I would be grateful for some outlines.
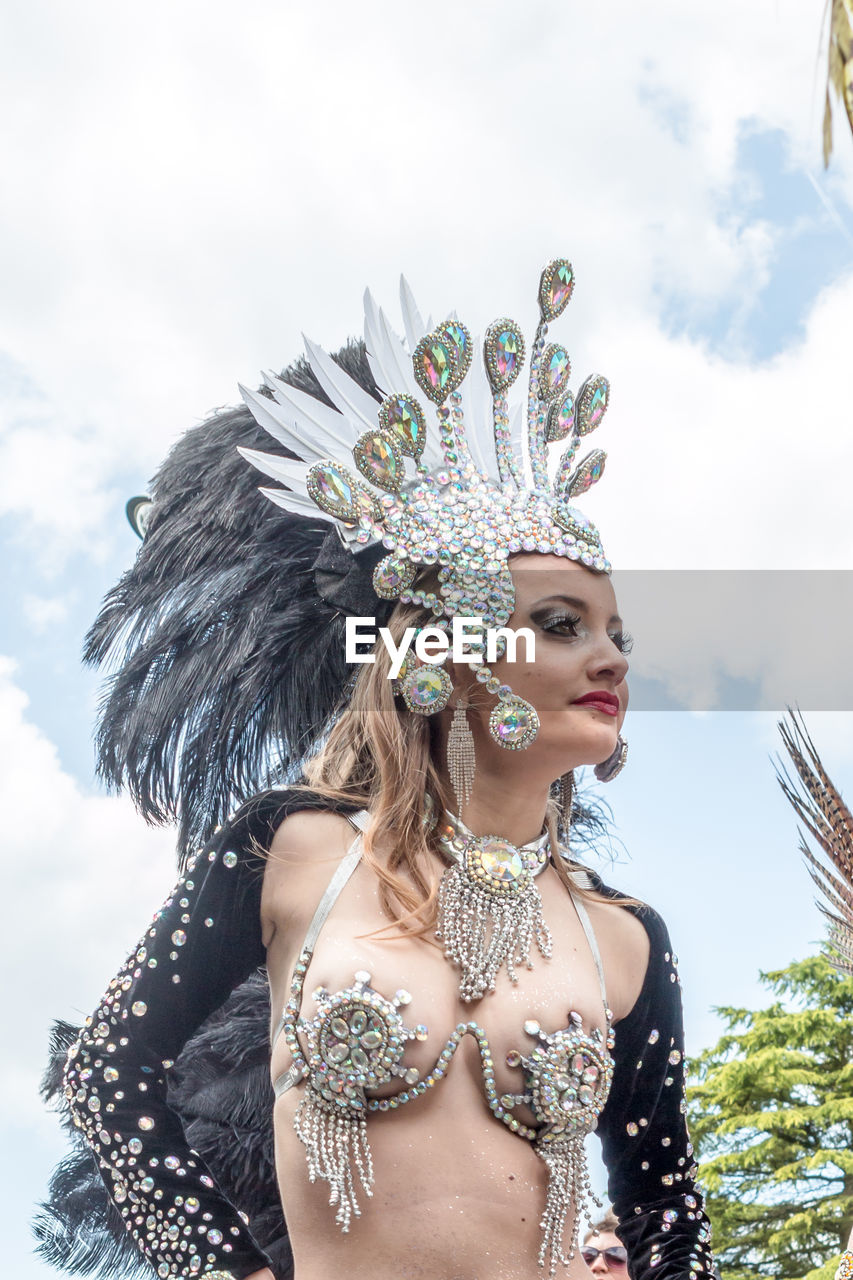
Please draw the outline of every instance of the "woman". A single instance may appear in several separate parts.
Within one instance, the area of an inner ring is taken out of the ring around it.
[[[246,793],[271,745],[284,769],[302,763],[305,783],[252,797],[197,856],[67,1055],[65,1095],[128,1231],[160,1276],[274,1278],[268,1257],[184,1134],[168,1093],[173,1064],[189,1037],[258,966],[266,964],[272,1005],[275,1165],[298,1280],[414,1276],[518,1280],[537,1271],[587,1273],[575,1244],[589,1193],[582,1140],[597,1127],[633,1276],[710,1274],[708,1237],[684,1115],[683,1028],[675,960],[663,921],[650,909],[613,892],[570,860],[551,791],[556,786],[566,828],[572,814],[572,770],[588,764],[607,780],[624,764],[627,648],[598,531],[572,504],[602,473],[603,453],[573,463],[580,438],[598,425],[609,399],[606,380],[592,377],[572,396],[567,353],[544,338],[572,295],[572,267],[559,259],[542,273],[525,428],[511,428],[506,394],[525,358],[521,330],[507,319],[489,326],[479,401],[469,333],[455,318],[428,333],[404,290],[410,356],[367,296],[366,355],[352,348],[335,362],[309,343],[309,364],[243,398],[288,454],[240,449],[250,462],[288,487],[261,491],[291,515],[275,530],[266,517],[249,532],[221,487],[199,498],[222,442],[179,446],[159,481],[141,562],[108,602],[90,646],[92,657],[131,644],[105,710],[101,747],[106,775],[128,784],[149,816],[179,815],[189,835],[230,795]],[[343,630],[351,617],[388,623],[367,662],[346,667]],[[454,623],[469,618],[469,649],[448,654]],[[532,636],[536,654],[514,649],[505,625]],[[545,446],[566,442],[553,486]],[[250,444],[246,418],[218,419]],[[421,400],[436,405],[437,439]],[[203,533],[204,513],[224,536]]]

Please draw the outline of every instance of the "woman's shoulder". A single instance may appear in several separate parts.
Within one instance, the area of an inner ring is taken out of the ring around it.
[[[315,862],[320,854],[329,859],[335,859],[345,854],[356,834],[349,817],[358,811],[356,806],[347,807],[335,806],[327,800],[323,803],[294,807],[280,812],[268,848],[271,859],[284,859],[292,865],[306,859]]]
[[[644,938],[646,947],[655,951],[669,944],[669,935],[665,921],[658,911],[644,900],[638,899],[605,882],[599,874],[589,868],[585,868],[589,886],[597,896],[601,905],[607,909],[609,914],[622,922],[621,927],[633,936]]]
[[[358,803],[333,799],[302,784],[297,783],[287,787],[271,788],[248,799],[231,815],[224,829],[228,841],[248,848],[268,850],[283,840],[300,845],[309,831],[320,832],[333,826],[340,827],[341,820],[359,810]]]
[[[618,896],[603,893],[601,883],[592,878],[587,888],[593,892],[585,894],[583,902],[589,917],[605,972],[608,1002],[617,1021],[625,1017],[635,1004],[639,996],[650,959],[650,939],[636,915],[619,903]]]
[[[608,983],[610,1001],[618,1020],[636,1014],[659,998],[664,984],[668,986],[675,964],[668,929],[661,915],[648,903],[626,895],[606,882],[592,869],[586,868],[585,887],[592,891],[593,900],[586,903],[605,963],[613,977]]]
[[[264,877],[261,905],[263,936],[267,946],[281,927],[303,931],[327,887],[336,867],[352,846],[356,831],[347,816],[359,811],[356,804],[340,804],[314,792],[300,790],[289,795],[287,802],[270,811],[266,838],[263,843]]]
[[[605,883],[595,873],[590,873],[592,886],[607,900],[602,906],[622,919],[624,928],[629,922],[635,933],[638,929],[643,936],[646,959],[639,971],[643,976],[635,1000],[626,1014],[623,1035],[628,1034],[628,1026],[640,1027],[649,1017],[663,1018],[667,1010],[667,1016],[678,1020],[680,1007],[680,985],[677,964],[668,928],[661,914],[649,904],[632,898],[627,900],[620,891]]]

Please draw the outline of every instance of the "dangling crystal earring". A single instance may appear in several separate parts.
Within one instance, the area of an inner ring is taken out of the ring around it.
[[[619,734],[616,747],[609,757],[594,768],[594,775],[599,781],[610,782],[620,773],[626,762],[628,750],[627,742]]]
[[[489,723],[489,731],[494,740],[505,749],[518,750],[526,749],[534,740],[538,731],[540,722],[536,711],[531,703],[517,695],[512,694],[507,686],[503,686],[504,692],[500,693],[498,703],[491,713]]]
[[[491,737],[502,747],[509,750],[523,750],[530,746],[537,734],[540,726],[539,717],[533,705],[525,699],[513,693],[509,686],[501,683],[489,667],[479,662],[471,664],[476,680],[485,685],[486,691],[498,697],[498,701],[491,713],[488,726]]]
[[[447,764],[451,784],[456,800],[457,814],[461,816],[464,806],[470,802],[476,765],[475,758],[475,740],[467,719],[468,702],[464,695],[459,695],[455,709],[447,741]]]

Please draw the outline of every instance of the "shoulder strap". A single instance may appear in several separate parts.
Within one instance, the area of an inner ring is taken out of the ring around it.
[[[366,828],[369,816],[366,810],[362,810],[348,816],[348,820],[359,830],[348,851],[335,870],[311,920],[301,949],[302,953],[311,952],[334,904],[358,865],[362,852],[362,833]],[[283,1013],[271,1035],[271,1047],[274,1045],[283,1027],[285,1018]]]
[[[609,1009],[607,997],[603,965],[598,944],[587,909],[581,897],[570,887],[570,894],[587,939],[594,960],[598,975],[601,995],[605,1010]]]
[[[312,952],[320,932],[334,904],[359,863],[362,852],[362,833],[366,826],[367,811],[360,811],[354,815],[350,815],[349,819],[359,830],[347,853],[337,867],[317,907],[307,930],[302,950]]]

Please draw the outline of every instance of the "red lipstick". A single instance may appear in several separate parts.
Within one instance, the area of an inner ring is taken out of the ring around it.
[[[615,717],[619,710],[619,700],[616,695],[604,690],[597,690],[584,695],[574,700],[573,705],[587,705]]]

